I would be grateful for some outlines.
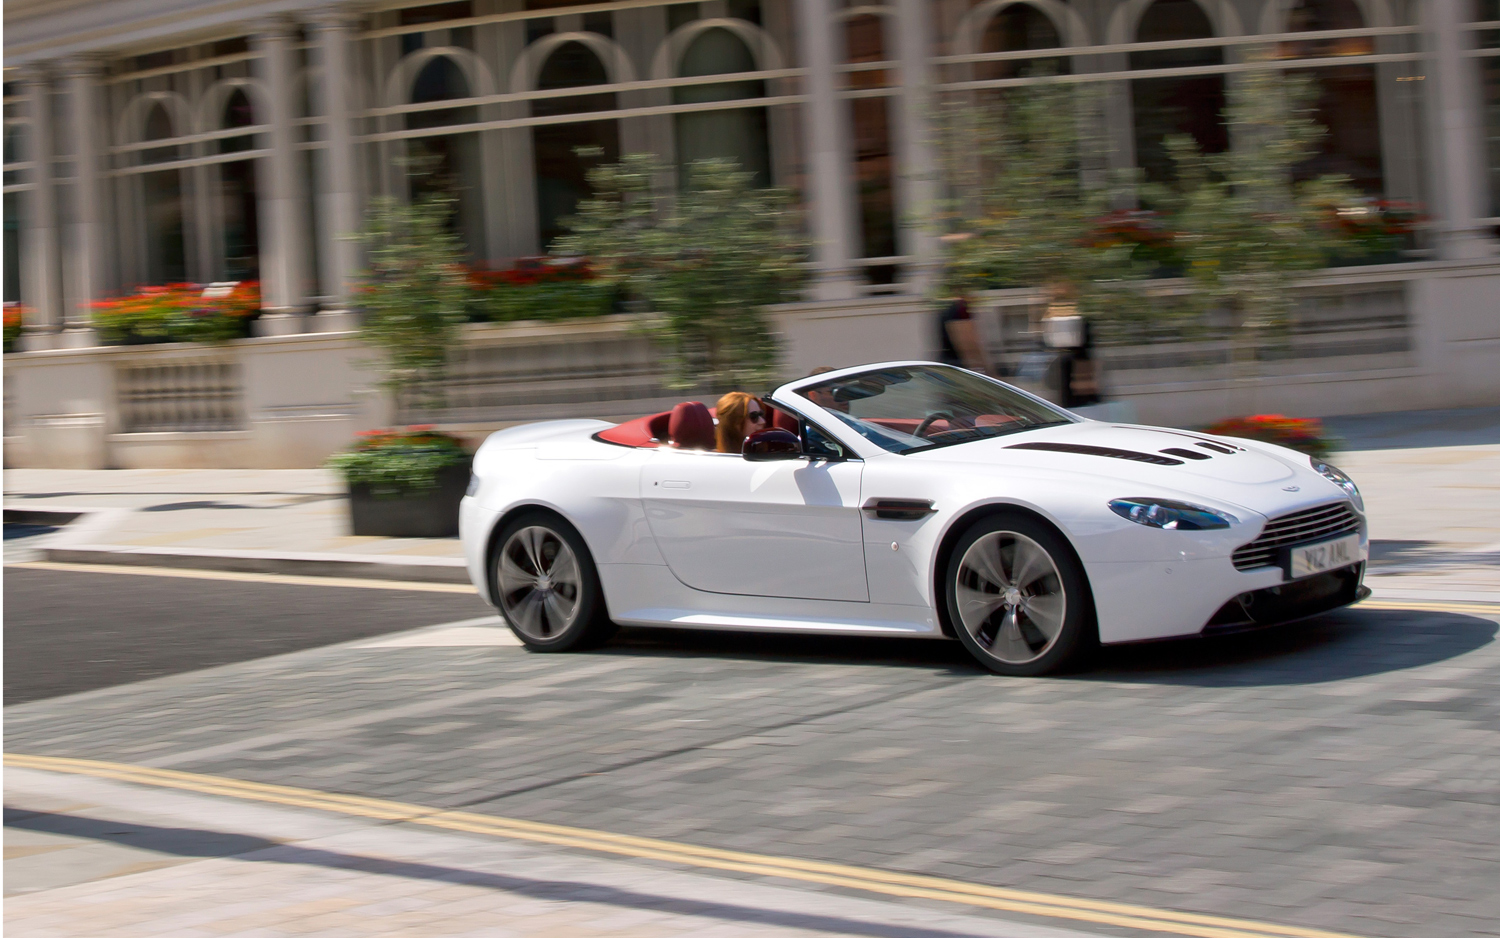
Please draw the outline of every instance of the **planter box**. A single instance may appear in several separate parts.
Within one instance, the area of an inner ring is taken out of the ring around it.
[[[445,467],[439,474],[437,487],[419,493],[377,498],[366,484],[353,485],[350,491],[350,510],[353,536],[370,536],[433,538],[457,537],[458,533],[458,508],[470,478],[470,467],[465,465]]]

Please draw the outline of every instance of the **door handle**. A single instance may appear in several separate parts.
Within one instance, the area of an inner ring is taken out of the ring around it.
[[[693,486],[690,481],[676,480],[663,480],[660,484],[662,488],[683,489],[689,489]]]

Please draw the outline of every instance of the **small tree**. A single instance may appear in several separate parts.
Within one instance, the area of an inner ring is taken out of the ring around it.
[[[406,205],[394,199],[378,199],[371,208],[362,238],[368,247],[368,268],[364,273],[359,292],[365,339],[386,352],[385,385],[397,396],[430,398],[426,391],[442,373],[459,325],[464,321],[468,286],[463,266],[464,253],[459,239],[447,228],[454,206],[451,196],[428,195]]]
[[[1290,78],[1270,69],[1246,72],[1231,86],[1225,115],[1235,145],[1221,154],[1202,154],[1191,137],[1177,136],[1166,141],[1178,177],[1175,187],[1150,190],[1149,195],[1173,214],[1187,274],[1201,308],[1227,311],[1233,330],[1253,346],[1256,337],[1288,325],[1294,305],[1293,282],[1298,273],[1327,266],[1330,256],[1351,245],[1348,236],[1338,223],[1339,211],[1358,205],[1360,197],[1346,177],[1329,175],[1298,182],[1295,174],[1314,154],[1325,129],[1313,119],[1314,86],[1306,78]]]
[[[554,253],[586,255],[602,277],[617,283],[650,313],[646,326],[666,352],[672,386],[750,386],[772,377],[776,363],[776,343],[764,314],[764,307],[796,298],[805,276],[806,249],[788,192],[754,187],[753,176],[729,160],[700,160],[689,166],[682,191],[668,191],[659,182],[671,174],[652,154],[637,154],[589,173],[595,196],[580,203],[569,233],[555,244]]]
[[[1005,91],[977,107],[967,102],[949,110],[945,162],[957,192],[942,223],[949,232],[945,285],[954,294],[1002,286],[1043,286],[1055,297],[1072,295],[1083,306],[1097,305],[1099,284],[1140,275],[1131,268],[1130,252],[1098,247],[1096,233],[1100,218],[1109,212],[1111,193],[1101,170],[1086,163],[1107,151],[1094,96],[1070,84],[1035,86]]]

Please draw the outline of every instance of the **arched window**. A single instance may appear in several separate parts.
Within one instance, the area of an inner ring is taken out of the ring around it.
[[[142,174],[143,216],[146,228],[145,252],[147,281],[153,285],[185,281],[187,277],[183,207],[183,189],[180,170],[169,169]],[[144,140],[149,141],[166,139],[176,136],[172,121],[164,105],[160,101],[153,103],[144,123]],[[159,162],[177,158],[176,147],[164,147],[143,151],[143,162]]]
[[[1360,189],[1378,196],[1383,190],[1380,130],[1375,67],[1368,65],[1347,65],[1291,73],[1310,76],[1317,86],[1316,120],[1327,129],[1316,156],[1299,170],[1298,176],[1311,177],[1325,172],[1348,175]],[[1298,0],[1288,14],[1287,32],[1357,29],[1367,25],[1354,0]],[[1331,39],[1314,39],[1283,43],[1280,50],[1283,58],[1320,58],[1374,53],[1374,45],[1371,37],[1347,37]]]
[[[564,232],[562,221],[575,213],[578,202],[590,193],[586,174],[591,167],[619,160],[619,129],[615,120],[583,120],[533,127],[533,145],[540,239],[544,248]],[[572,41],[561,44],[544,63],[538,78],[538,91],[608,84],[608,76],[603,64],[591,49],[580,42]],[[615,95],[609,92],[537,100],[532,103],[532,116],[582,114],[615,108]]]
[[[761,107],[676,114],[675,122],[678,163],[684,167],[696,160],[707,158],[733,158],[744,170],[754,173],[758,185],[770,185],[769,137],[766,110]],[[685,52],[679,70],[681,78],[755,71],[757,67],[750,50],[738,36],[724,28],[711,28],[698,35]],[[765,94],[764,82],[752,80],[675,88],[672,95],[677,104],[760,98]]]
[[[893,187],[893,167],[889,104],[894,98],[870,97],[850,100],[855,148],[855,171],[860,213],[861,257],[889,257],[897,254]],[[858,15],[846,20],[847,61],[852,64],[887,60],[883,18],[872,15]],[[853,88],[881,87],[889,83],[890,77],[883,69],[849,72],[849,85]],[[868,269],[871,282],[892,282],[895,268]]]
[[[1173,135],[1190,135],[1205,152],[1222,152],[1228,148],[1228,136],[1223,117],[1225,102],[1225,81],[1222,75],[1191,76],[1138,79],[1131,82],[1136,163],[1150,182],[1168,181],[1173,175],[1164,140]],[[1136,38],[1140,43],[1210,38],[1215,34],[1206,14],[1195,0],[1158,0],[1147,9],[1140,22]],[[1223,65],[1223,51],[1217,46],[1130,52],[1130,67],[1138,70]]]
[[[220,163],[220,200],[224,237],[224,277],[231,280],[253,280],[259,277],[258,206],[254,160],[246,159]],[[223,129],[255,125],[255,115],[250,99],[243,88],[235,88],[227,98],[221,117]],[[252,149],[254,140],[251,135],[221,139],[220,152],[237,152]]]
[[[440,193],[453,198],[455,210],[449,224],[473,257],[484,257],[484,223],[482,206],[480,160],[477,135],[471,133],[448,133],[411,139],[408,152],[411,163],[411,194],[413,198]],[[436,55],[424,65],[413,82],[410,99],[415,104],[462,100],[471,96],[470,84],[461,67],[448,55]],[[412,129],[440,128],[473,122],[477,116],[476,108],[471,105],[414,112],[407,115],[407,128]]]
[[[1059,48],[1063,45],[1058,29],[1051,19],[1038,8],[1027,3],[1016,3],[1005,7],[987,22],[981,41],[981,52],[1008,52]],[[1065,73],[1069,70],[1067,60],[1060,58],[1012,59],[982,63],[977,77],[983,80],[1014,78],[1030,73]]]

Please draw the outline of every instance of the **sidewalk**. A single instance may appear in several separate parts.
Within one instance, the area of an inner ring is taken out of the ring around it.
[[[129,563],[323,575],[357,576],[468,583],[459,540],[356,537],[349,534],[348,508],[342,480],[329,470],[65,470],[11,469],[4,473],[4,502],[7,524],[6,562],[42,559],[70,562]],[[8,528],[16,520],[46,523],[46,513],[80,514],[53,532],[16,539]]]
[[[343,482],[327,470],[31,470],[5,470],[4,501],[8,521],[46,519],[16,512],[79,512],[78,518],[48,534],[7,528],[6,561],[37,560],[143,564],[468,583],[458,539],[405,539],[349,536]],[[1382,594],[1485,598],[1500,591],[1500,408],[1373,415],[1330,419],[1326,424],[1347,443],[1334,460],[1360,483],[1370,515],[1373,548],[1367,583]]]

